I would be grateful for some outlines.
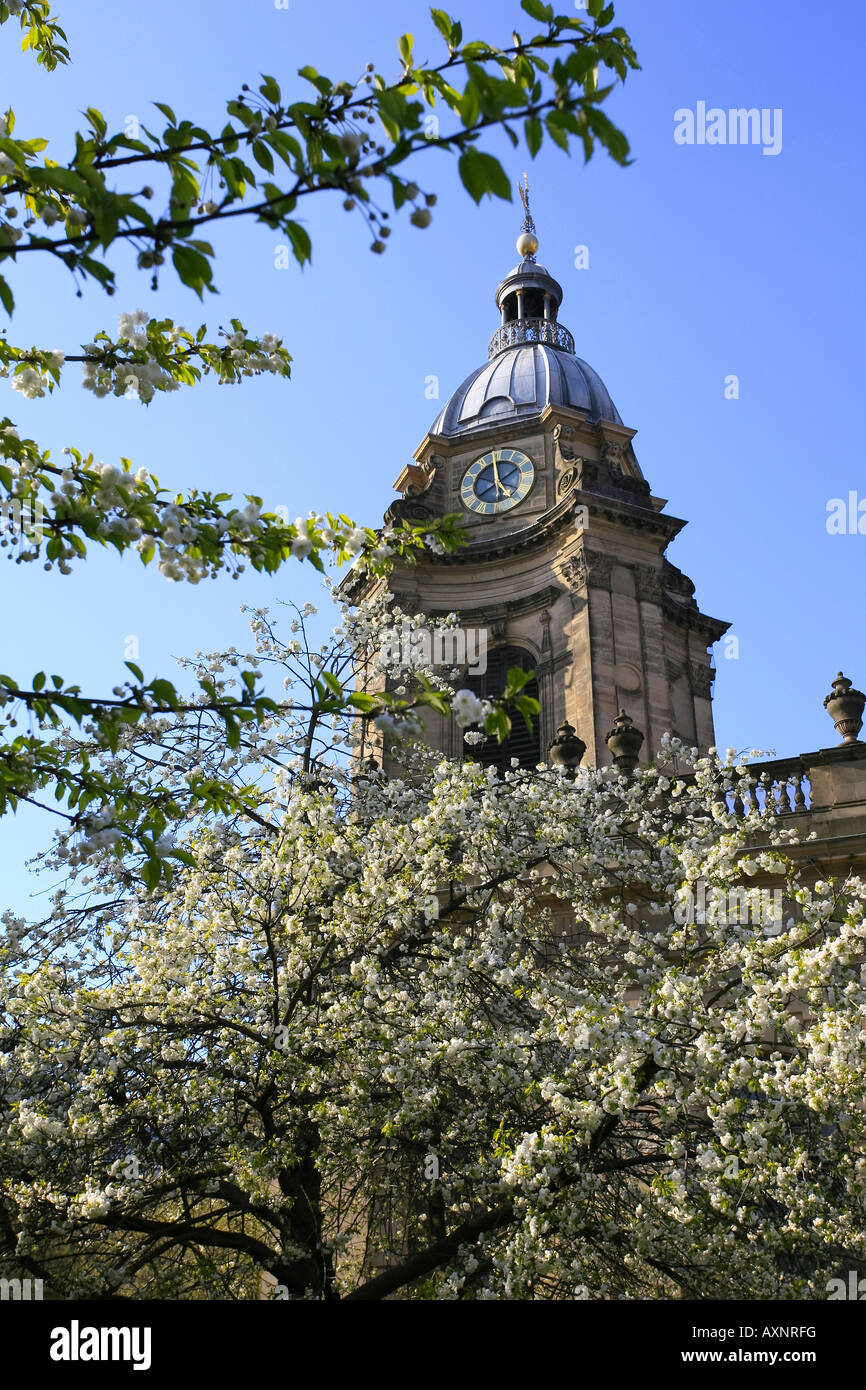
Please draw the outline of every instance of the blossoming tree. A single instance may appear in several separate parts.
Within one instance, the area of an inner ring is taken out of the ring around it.
[[[438,64],[416,63],[410,33],[399,39],[397,76],[387,79],[367,63],[358,79],[335,81],[304,65],[300,98],[287,95],[272,75],[226,101],[226,124],[214,132],[156,102],[161,131],[111,132],[99,109],[88,107],[70,160],[48,157],[45,139],[20,134],[11,108],[0,119],[0,303],[10,315],[15,307],[9,272],[25,258],[47,257],[67,267],[79,294],[87,281],[114,292],[113,255],[129,245],[153,286],[169,268],[201,298],[214,290],[214,247],[201,233],[239,216],[281,233],[301,266],[311,258],[311,240],[300,216],[309,199],[331,193],[366,228],[374,254],[386,251],[393,221],[384,200],[419,229],[431,223],[437,194],[422,189],[414,171],[432,149],[457,157],[462,182],[476,202],[488,194],[510,199],[509,181],[497,159],[482,148],[489,133],[500,128],[534,157],[546,136],[565,151],[576,141],[588,159],[597,145],[624,164],[629,143],[601,109],[611,89],[638,65],[629,40],[605,0],[588,0],[583,13],[560,15],[541,0],[521,0],[522,17],[540,28],[528,38],[515,31],[508,47],[464,39],[462,25],[440,9],[430,11],[445,50]],[[341,516],[313,514],[289,524],[254,494],[241,499],[167,487],[127,459],[105,464],[72,445],[58,461],[3,414],[0,418],[0,510],[6,555],[67,575],[94,545],[137,554],[173,581],[192,583],[251,567],[270,573],[294,559],[323,569],[327,559],[381,568],[428,545],[452,550],[461,543],[455,518],[378,532]],[[170,682],[128,663],[130,677],[108,697],[94,697],[59,675],[40,671],[31,682],[0,674],[0,814],[53,792],[73,827],[88,831],[110,803],[121,849],[137,851],[150,881],[165,875],[168,861],[154,852],[165,828],[168,803],[142,798],[138,786],[102,782],[72,754],[77,742],[52,734],[86,720],[107,747],[116,746],[120,730],[156,709],[179,710],[190,702]],[[210,375],[229,383],[266,373],[289,377],[291,354],[274,333],[255,334],[236,316],[221,338],[137,311],[121,313],[116,334],[87,328],[81,350],[19,346],[0,336],[0,370],[25,397],[40,397],[65,383],[72,363],[82,364],[84,385],[96,395],[134,395],[144,403]],[[21,25],[24,46],[49,70],[68,60],[67,39],[47,0],[0,0],[0,29]],[[273,703],[253,680],[228,704],[202,688],[231,745],[241,725],[267,718]],[[216,778],[200,808],[232,806],[234,791]],[[491,719],[507,727],[508,710],[491,708]],[[331,703],[361,698],[331,688]]]
[[[0,1250],[4,1271],[43,1278],[47,1296],[312,1299],[671,1298],[824,1298],[830,1280],[861,1266],[866,1169],[866,1072],[863,1035],[866,881],[810,882],[788,849],[784,818],[732,813],[733,792],[749,781],[746,763],[665,743],[661,765],[625,778],[613,770],[491,772],[472,762],[447,763],[421,746],[400,753],[406,776],[392,777],[343,756],[358,734],[349,710],[322,718],[315,691],[323,668],[344,676],[377,649],[384,610],[348,612],[330,643],[311,652],[300,612],[284,635],[263,611],[253,614],[257,650],[192,659],[227,699],[244,672],[271,669],[287,681],[287,698],[226,756],[219,720],[156,712],[127,728],[114,751],[89,747],[103,776],[151,778],[156,747],[168,792],[212,778],[267,788],[252,814],[186,820],[176,875],[147,892],[110,837],[82,854],[62,835],[53,853],[71,872],[46,922],[6,920],[0,1024]],[[773,880],[784,892],[784,912],[693,913],[697,883],[725,897],[733,886]],[[457,700],[464,722],[480,713]]]

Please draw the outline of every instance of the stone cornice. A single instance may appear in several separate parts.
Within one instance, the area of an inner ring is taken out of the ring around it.
[[[506,621],[510,617],[514,617],[551,607],[565,591],[557,585],[548,585],[543,589],[513,598],[476,606],[468,606],[461,604],[457,610],[462,620],[471,620],[476,625],[491,625],[498,621]],[[424,609],[430,618],[443,617],[455,609],[442,608]]]
[[[502,532],[488,540],[474,540],[453,555],[442,557],[436,563],[462,565],[503,559],[516,553],[539,549],[568,522],[572,520],[576,493],[572,493],[527,526],[518,531]]]
[[[493,421],[456,435],[438,435],[428,431],[414,452],[413,457],[419,462],[431,446],[443,451],[448,456],[467,452],[467,443],[474,449],[479,443],[505,441],[515,445],[516,436],[548,431],[551,420],[559,419],[583,428],[587,433],[602,441],[607,440],[629,444],[636,434],[636,430],[611,421],[593,419],[587,411],[556,404],[547,404],[538,415],[528,415],[508,418],[499,422]]]
[[[600,516],[632,529],[647,531],[665,536],[669,543],[687,524],[685,520],[617,498],[598,493],[575,488],[566,495],[568,499],[586,506],[590,514],[590,529],[593,516]]]
[[[414,452],[413,457],[420,463],[431,447],[442,452],[446,458],[465,453],[470,449],[484,452],[485,448],[501,443],[518,447],[519,440],[531,434],[544,434],[540,416],[525,416],[517,419],[512,417],[500,422],[493,421],[456,435],[439,435],[431,433],[426,434]]]
[[[730,627],[731,623],[716,619],[704,614],[699,609],[680,605],[666,590],[662,599],[662,610],[665,616],[680,626],[688,628],[708,637],[713,642],[718,641]]]

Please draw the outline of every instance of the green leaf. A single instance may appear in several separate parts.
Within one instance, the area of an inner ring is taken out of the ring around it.
[[[410,33],[402,35],[398,42],[398,52],[401,59],[407,67],[411,67],[412,63],[413,37]]]
[[[397,211],[407,200],[406,185],[401,179],[396,176],[390,176],[392,186],[394,206]]]
[[[453,22],[446,12],[435,8],[430,11],[434,24],[445,39],[451,44],[452,38]]]
[[[552,23],[554,16],[554,11],[552,6],[541,3],[541,0],[521,0],[521,8],[533,18],[542,22]],[[590,8],[590,12],[594,0],[589,0]],[[599,5],[603,0],[598,0]]]
[[[44,168],[32,168],[28,170],[28,176],[30,181],[34,186],[58,189],[72,194],[79,199],[84,199],[88,191],[88,186],[83,178],[72,170],[52,166]]]
[[[568,136],[567,132],[556,121],[552,120],[552,116],[558,113],[550,113],[546,118],[545,122],[549,134],[556,144],[563,150],[568,151],[569,147]]]
[[[164,678],[158,678],[152,682],[148,688],[155,700],[173,709],[177,704],[177,693],[172,683]]]
[[[476,122],[480,113],[479,90],[471,81],[467,86],[463,96],[457,106],[462,123],[467,128],[472,127]]]
[[[212,279],[212,269],[207,259],[190,246],[177,245],[172,252],[172,260],[181,282],[194,290],[201,299],[203,289],[209,286]]]
[[[543,138],[543,127],[541,122],[538,118],[533,116],[526,119],[524,125],[524,130],[527,147],[532,158],[534,158],[541,146]]]
[[[398,91],[384,91],[378,95],[378,112],[381,121],[391,139],[396,143],[400,137],[401,131],[418,129],[421,122],[422,107],[420,103],[407,101]]]
[[[347,705],[352,708],[361,710],[366,712],[371,710],[376,706],[376,701],[374,697],[363,692],[353,692],[349,697],[347,701]]]
[[[595,105],[586,109],[587,121],[593,133],[614,160],[624,166],[630,163],[629,157],[630,151],[629,141],[623,132],[600,110]]]
[[[93,107],[89,107],[85,109],[85,114],[100,138],[105,136],[107,129],[107,122],[101,113]]]
[[[496,708],[485,720],[484,729],[487,734],[496,734],[498,742],[503,742],[511,732],[511,720],[502,708]]]
[[[154,102],[155,107],[163,113],[169,121],[172,126],[177,126],[177,119],[173,110],[169,105],[159,102]]]
[[[284,163],[291,165],[293,160],[299,163],[303,160],[301,147],[297,141],[285,131],[275,130],[270,135],[269,140],[271,145],[280,156]]]
[[[479,203],[484,195],[497,196],[507,201],[511,201],[512,193],[510,181],[498,160],[489,154],[470,148],[460,157],[459,168],[461,180],[475,202]]]
[[[301,265],[311,260],[311,240],[305,229],[300,224],[290,221],[284,224],[284,229],[290,240],[295,257]]]
[[[259,90],[264,97],[269,101],[273,103],[279,103],[281,99],[281,93],[280,88],[276,81],[273,77],[262,74],[263,80]]]
[[[159,882],[162,870],[162,866],[158,858],[151,858],[146,860],[142,867],[142,878],[147,888],[151,892],[155,889]]]
[[[273,157],[269,148],[263,141],[259,140],[253,144],[252,149],[253,156],[257,163],[269,173],[274,173],[274,164]]]
[[[313,84],[321,94],[326,95],[330,93],[332,89],[332,85],[329,79],[318,74],[317,70],[308,65],[298,70],[298,74]]]
[[[9,315],[12,315],[14,307],[14,297],[8,284],[4,278],[0,276],[0,300]]]
[[[142,669],[136,664],[126,660],[125,664],[140,683],[144,680]]]
[[[521,668],[515,667],[508,670],[505,694],[505,698],[510,698],[522,690],[528,682],[532,679],[533,671],[526,671]]]
[[[79,261],[79,268],[84,270],[105,287],[114,284],[114,273],[109,267],[89,256],[82,256]]]

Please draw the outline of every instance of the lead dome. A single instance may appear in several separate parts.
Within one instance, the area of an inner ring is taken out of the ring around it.
[[[526,216],[517,247],[524,259],[502,280],[495,293],[502,322],[488,345],[488,362],[471,373],[454,392],[431,426],[430,434],[443,437],[466,434],[490,424],[540,415],[547,406],[562,406],[587,412],[588,418],[622,424],[622,420],[600,376],[576,354],[572,334],[557,319],[563,296],[562,287],[534,257],[539,245],[527,198],[521,187]]]

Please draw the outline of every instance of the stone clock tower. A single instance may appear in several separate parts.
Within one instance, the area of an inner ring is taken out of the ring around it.
[[[447,513],[461,513],[470,542],[457,556],[427,559],[395,571],[389,581],[404,611],[427,613],[432,620],[456,610],[463,626],[486,631],[488,672],[465,681],[480,694],[501,691],[509,665],[533,670],[541,707],[540,726],[531,737],[515,725],[510,747],[489,742],[471,755],[504,767],[514,755],[527,767],[545,759],[557,729],[567,719],[587,746],[584,763],[595,766],[611,761],[605,740],[621,708],[646,735],[640,760],[648,760],[666,730],[704,748],[714,743],[711,692],[714,673],[709,648],[729,626],[699,611],[691,581],[665,557],[668,545],[686,523],[664,512],[665,500],[652,495],[632,448],[635,431],[624,425],[601,378],[575,352],[573,336],[559,320],[563,289],[536,259],[538,241],[523,188],[526,217],[517,248],[522,260],[496,288],[500,322],[489,343],[486,360],[451,396],[394,486],[402,496],[389,508],[388,519],[417,521]],[[459,728],[444,721],[429,732],[451,757],[466,751]]]

